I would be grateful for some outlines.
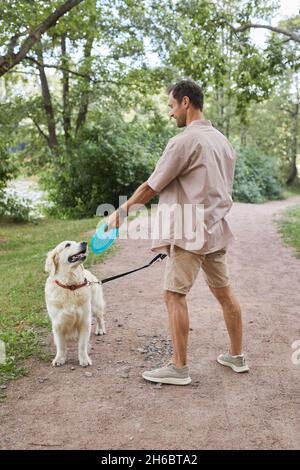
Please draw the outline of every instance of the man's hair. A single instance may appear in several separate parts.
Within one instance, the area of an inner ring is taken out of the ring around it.
[[[189,97],[190,101],[193,106],[201,111],[203,110],[204,97],[203,92],[200,86],[196,84],[193,80],[188,79],[186,80],[182,80],[173,85],[168,88],[168,94],[172,93],[173,97],[180,103],[181,103],[184,96]]]

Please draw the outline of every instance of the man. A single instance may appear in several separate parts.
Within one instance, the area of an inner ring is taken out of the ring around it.
[[[235,163],[234,151],[226,137],[213,127],[210,121],[204,119],[203,110],[203,94],[201,88],[192,80],[182,80],[169,89],[169,97],[170,117],[174,118],[178,127],[187,127],[184,131],[171,139],[149,179],[138,188],[131,198],[109,217],[108,224],[109,229],[120,225],[123,211],[126,215],[133,204],[146,204],[155,194],[160,193],[159,207],[163,204],[191,205],[202,204],[204,208],[203,239],[200,247],[191,249],[185,240],[177,241],[163,238],[153,241],[152,247],[153,251],[166,251],[168,256],[165,273],[164,296],[169,316],[169,323],[173,346],[172,362],[164,367],[143,373],[144,379],[155,382],[183,385],[189,384],[191,380],[187,363],[187,350],[189,323],[186,295],[194,283],[200,268],[203,269],[208,286],[222,307],[230,342],[229,352],[219,356],[217,360],[220,364],[230,367],[236,372],[245,372],[249,370],[242,351],[242,330],[241,309],[230,286],[226,261],[226,250],[233,236],[225,217],[232,205],[231,197]]]

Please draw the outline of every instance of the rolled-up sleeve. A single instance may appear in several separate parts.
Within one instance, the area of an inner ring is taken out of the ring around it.
[[[168,143],[160,159],[159,159],[153,172],[150,176],[147,181],[148,185],[155,191],[159,193],[180,174],[187,168],[188,164],[188,156],[184,150],[184,146],[179,139],[173,138]]]

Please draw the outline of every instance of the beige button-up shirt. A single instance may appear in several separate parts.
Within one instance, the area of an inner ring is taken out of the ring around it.
[[[147,182],[152,189],[160,194],[156,217],[156,232],[152,238],[152,251],[169,253],[169,246],[173,244],[196,253],[205,254],[213,252],[226,247],[234,238],[228,223],[225,218],[232,205],[232,192],[235,164],[235,152],[226,137],[220,132],[207,120],[195,120],[181,133],[170,139],[153,172]],[[173,207],[193,207],[193,217],[185,219],[196,233],[201,234],[195,242],[191,243],[189,238],[176,234],[176,217],[167,218],[160,208]],[[202,217],[195,223],[195,206]]]

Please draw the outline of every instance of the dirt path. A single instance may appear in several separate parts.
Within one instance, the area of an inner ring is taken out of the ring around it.
[[[237,238],[228,255],[232,283],[243,309],[245,330],[245,348],[251,368],[251,373],[238,375],[216,363],[215,359],[227,346],[227,339],[220,309],[200,275],[188,298],[191,328],[189,350],[192,384],[186,387],[166,386],[158,387],[143,380],[140,375],[143,369],[164,363],[170,351],[167,316],[162,297],[163,264],[158,264],[148,269],[105,285],[104,290],[107,303],[107,320],[108,334],[103,338],[92,338],[92,351],[93,367],[84,370],[76,364],[76,349],[72,346],[68,365],[54,370],[50,365],[32,363],[31,376],[7,385],[7,401],[1,407],[0,447],[10,449],[200,449],[246,449],[250,448],[295,449],[300,447],[300,365],[293,365],[291,344],[300,337],[300,261],[294,258],[291,250],[283,246],[272,220],[285,207],[300,203],[300,196],[285,201],[271,202],[261,205],[235,204],[229,218]],[[125,241],[118,254],[92,270],[101,278],[139,266],[151,259],[148,241]]]

